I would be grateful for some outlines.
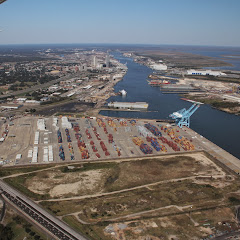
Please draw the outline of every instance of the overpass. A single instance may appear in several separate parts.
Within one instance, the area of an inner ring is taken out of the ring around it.
[[[1,180],[0,181],[0,188],[3,199],[11,205],[12,205],[20,212],[32,222],[34,223],[50,235],[59,240],[89,240],[86,238],[72,229],[65,223],[60,220],[43,209],[38,205],[19,192],[14,189],[10,186]]]

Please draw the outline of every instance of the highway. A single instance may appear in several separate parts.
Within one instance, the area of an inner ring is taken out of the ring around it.
[[[55,217],[43,209],[38,205],[10,186],[1,180],[0,179],[0,184],[1,194],[5,201],[13,205],[28,218],[35,223],[52,236],[56,239],[63,240],[89,240],[72,229],[66,224]]]

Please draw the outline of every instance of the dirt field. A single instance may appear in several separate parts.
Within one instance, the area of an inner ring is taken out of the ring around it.
[[[156,240],[163,239],[169,240],[174,239],[197,239],[214,234],[218,231],[225,231],[238,228],[234,216],[234,205],[240,204],[240,195],[239,190],[240,182],[237,176],[231,174],[217,165],[203,152],[194,152],[178,155],[171,155],[129,159],[110,160],[103,162],[81,163],[69,165],[52,167],[31,172],[27,172],[17,176],[10,176],[4,179],[28,196],[38,201],[38,203],[76,229],[97,240],[104,239],[116,239],[135,240],[152,239]]]
[[[122,190],[137,187],[148,184],[170,182],[175,179],[193,179],[196,183],[204,181],[211,180],[214,184],[214,179],[224,179],[226,174],[224,171],[211,161],[202,153],[192,153],[180,156],[167,156],[160,158],[148,158],[136,161],[120,161],[116,163],[103,164],[97,163],[89,163],[76,165],[74,169],[69,169],[66,167],[61,167],[42,171],[22,177],[22,176],[17,177],[7,180],[12,182],[12,184],[22,182],[22,188],[26,188],[34,194],[45,196],[49,194],[49,198],[62,198],[103,193]],[[228,183],[226,182],[221,184],[221,186]],[[218,180],[216,184],[220,184]],[[196,178],[198,175],[199,179]]]

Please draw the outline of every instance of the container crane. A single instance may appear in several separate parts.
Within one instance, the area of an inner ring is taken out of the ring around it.
[[[199,108],[202,103],[203,105],[203,103],[191,101],[191,102],[195,103],[187,110],[184,108],[178,111],[171,114],[170,117],[174,119],[175,119],[177,125],[181,128],[184,126],[190,127],[190,118],[193,113]]]

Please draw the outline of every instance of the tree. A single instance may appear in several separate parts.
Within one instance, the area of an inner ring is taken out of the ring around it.
[[[14,234],[11,228],[12,227],[2,225],[1,223],[0,226],[0,240],[12,240],[14,238]]]

